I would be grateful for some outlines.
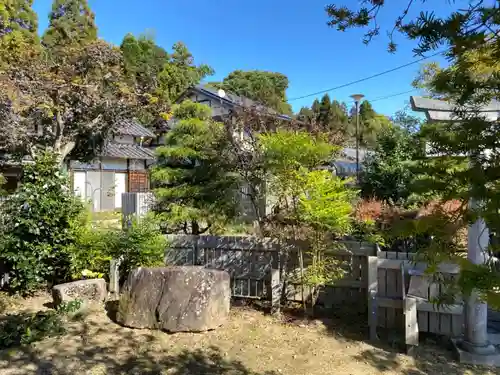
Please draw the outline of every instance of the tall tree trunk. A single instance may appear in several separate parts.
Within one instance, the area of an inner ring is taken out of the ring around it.
[[[63,145],[59,145],[59,147],[54,147],[54,152],[56,152],[58,164],[62,166],[66,158],[71,152],[74,148],[75,146],[75,142],[70,142],[66,143]]]
[[[200,228],[198,222],[196,220],[192,220],[191,223],[191,233],[194,235],[199,235],[200,233]]]

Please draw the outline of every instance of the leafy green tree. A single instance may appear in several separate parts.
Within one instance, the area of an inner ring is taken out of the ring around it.
[[[174,44],[171,55],[164,49],[156,44],[153,37],[149,35],[140,35],[138,38],[128,33],[121,44],[121,50],[123,54],[126,75],[130,83],[138,92],[141,106],[138,118],[144,124],[149,125],[166,116],[172,104],[190,87],[197,84],[206,77],[213,74],[212,68],[205,64],[195,65],[191,54],[185,45],[181,43]]]
[[[422,191],[437,194],[443,200],[457,200],[463,204],[453,217],[441,215],[432,215],[411,226],[411,230],[428,230],[434,233],[434,239],[429,247],[420,249],[420,253],[434,266],[438,261],[451,259],[461,265],[461,275],[456,286],[466,295],[470,295],[473,289],[479,291],[480,297],[496,306],[500,306],[500,298],[496,291],[500,285],[500,276],[495,266],[491,263],[476,265],[463,257],[464,245],[451,241],[456,233],[456,222],[464,224],[472,222],[479,216],[484,219],[491,232],[500,233],[499,197],[500,163],[497,144],[500,135],[497,121],[488,120],[478,112],[478,108],[499,97],[500,77],[495,70],[500,57],[500,40],[497,31],[500,24],[500,10],[497,4],[477,0],[469,2],[468,7],[438,16],[433,13],[422,13],[414,18],[405,18],[412,6],[419,6],[410,1],[400,17],[396,17],[394,32],[400,32],[419,43],[414,51],[419,54],[436,50],[443,45],[450,46],[446,53],[451,63],[450,68],[439,68],[424,77],[426,89],[431,93],[447,99],[456,105],[455,120],[447,123],[422,125],[421,135],[427,142],[430,152],[436,156],[422,161],[422,172],[419,180]],[[368,4],[356,12],[343,6],[330,6],[326,9],[331,17],[330,24],[342,30],[352,27],[371,27],[366,34],[368,40],[379,33],[375,18],[386,2],[371,0],[371,9]],[[481,204],[471,209],[467,209],[467,204],[473,200]],[[392,38],[388,43],[391,52],[397,48]],[[498,252],[498,247],[490,243],[489,252]]]
[[[348,115],[347,107],[345,103],[341,103],[336,100],[332,100],[330,112],[330,120],[333,124],[333,126],[344,134],[346,134],[349,120]]]
[[[299,253],[299,276],[286,268],[282,270],[283,281],[295,279],[301,285],[304,308],[306,308],[305,287],[313,287],[312,306],[315,302],[320,287],[337,278],[340,269],[336,263],[326,258],[324,254],[330,243],[331,234],[342,235],[348,230],[350,221],[351,202],[357,193],[345,185],[350,181],[342,181],[325,170],[316,170],[331,160],[337,148],[329,143],[326,134],[314,136],[307,132],[298,132],[286,130],[279,131],[259,135],[259,143],[264,161],[263,168],[266,172],[267,187],[266,192],[273,202],[272,214],[267,217],[265,230],[266,234],[284,244],[291,240],[309,244],[308,248],[300,248]],[[285,252],[282,264],[287,265],[290,254]],[[311,264],[306,264],[304,259],[307,254],[311,260]]]
[[[47,282],[56,283],[63,281],[70,277],[70,266],[66,247],[73,243],[76,234],[72,222],[83,210],[82,204],[76,200],[70,189],[68,176],[61,173],[57,156],[49,153],[44,153],[36,157],[34,164],[25,164],[20,189],[2,205],[3,225],[0,238],[0,257],[10,271],[10,277],[9,285],[13,290],[26,294],[32,292]]]
[[[71,45],[82,45],[97,40],[97,27],[95,23],[95,16],[88,4],[87,0],[54,0],[49,18],[49,25],[42,38],[42,44],[49,49],[59,49]]]
[[[157,87],[156,83],[158,75],[163,69],[164,65],[170,62],[170,57],[167,51],[156,44],[153,36],[145,34],[137,37],[131,34],[127,34],[124,38],[120,47],[123,55],[125,70],[128,77],[139,88],[144,92],[154,93]]]
[[[311,109],[316,116],[317,117],[319,116],[320,110],[320,101],[317,99],[315,99],[312,104]]]
[[[344,103],[341,103],[336,100],[331,101],[329,95],[327,93],[322,97],[321,102],[316,99],[313,103],[311,108],[305,107],[302,108],[297,115],[297,119],[306,123],[314,125],[321,133],[329,134],[330,141],[337,144],[342,143],[348,134],[349,130],[349,118],[347,113],[347,109]]]
[[[414,159],[423,155],[423,149],[419,144],[418,139],[405,129],[397,127],[390,127],[382,131],[377,138],[377,145],[371,154],[365,158],[363,172],[361,178],[360,188],[363,196],[368,199],[373,198],[392,204],[405,206],[411,203],[410,197],[412,196],[412,185],[414,178],[412,167]]]
[[[189,101],[185,101],[174,107],[174,115],[179,121],[167,135],[166,144],[157,149],[158,162],[152,172],[152,182],[156,185],[154,192],[157,200],[156,211],[161,214],[167,231],[172,232],[183,231],[187,233],[197,235],[205,232],[218,222],[224,222],[236,216],[237,203],[235,194],[238,187],[236,178],[232,171],[231,160],[228,153],[229,148],[227,134],[223,124],[212,121],[210,107]]]
[[[371,149],[377,146],[377,135],[385,129],[391,126],[391,121],[387,117],[376,112],[369,101],[365,100],[359,105],[359,140],[360,146]],[[353,109],[350,116],[349,133],[350,139],[354,142],[355,138],[356,116],[356,112],[354,108]]]
[[[297,114],[297,120],[307,123],[313,123],[316,121],[316,117],[313,111],[308,107],[302,107]]]
[[[97,41],[77,47],[70,47],[58,50],[65,58],[57,62],[40,55],[0,69],[0,123],[3,130],[0,139],[10,153],[34,156],[42,150],[50,150],[58,155],[61,164],[71,152],[75,158],[92,158],[100,151],[106,136],[113,132],[120,118],[132,116],[136,107],[135,96],[129,89],[124,80],[121,54],[119,50],[102,41]]]
[[[25,51],[27,46],[37,45],[39,41],[38,36],[38,21],[36,13],[32,8],[33,0],[8,0],[0,2],[0,65],[5,62],[10,62],[17,59],[22,59],[21,54]]]
[[[328,94],[325,94],[320,101],[318,118],[318,122],[325,128],[329,127],[331,120],[331,103],[332,105],[330,98]]]
[[[405,130],[411,134],[414,134],[418,132],[423,123],[422,119],[416,116],[411,115],[406,112],[406,110],[401,110],[396,112],[392,119],[393,124]]]
[[[161,96],[172,103],[176,101],[188,88],[199,83],[204,78],[213,74],[214,72],[212,68],[205,64],[195,65],[193,56],[185,44],[181,42],[176,42],[172,48],[172,52],[169,64],[166,64],[158,77],[158,91]]]
[[[282,114],[292,114],[291,106],[287,102],[286,91],[289,85],[289,81],[287,77],[280,73],[261,71],[246,71],[236,70],[228,75],[221,83],[213,83],[218,87],[222,88],[237,95],[246,97],[262,104]]]

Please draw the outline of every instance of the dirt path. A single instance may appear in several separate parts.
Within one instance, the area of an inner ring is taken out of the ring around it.
[[[202,334],[170,334],[154,331],[126,329],[112,322],[102,308],[91,312],[84,320],[70,323],[68,335],[58,338],[50,338],[26,348],[0,352],[0,375],[70,374],[74,375],[125,374],[224,375],[265,375],[278,374],[301,375],[369,375],[373,374],[402,375],[483,375],[500,374],[500,371],[460,366],[451,360],[448,352],[436,346],[419,347],[413,358],[388,350],[379,349],[360,341],[346,338],[341,332],[335,331],[319,322],[307,325],[285,324],[254,310],[244,309],[233,309],[229,324],[218,330]],[[39,298],[22,304],[17,310],[28,306],[35,310],[42,307],[46,299]]]

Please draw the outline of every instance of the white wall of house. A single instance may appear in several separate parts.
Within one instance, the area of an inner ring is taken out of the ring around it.
[[[102,169],[107,170],[122,170],[126,171],[128,167],[128,164],[126,159],[111,158],[103,158],[101,162],[102,168]]]
[[[126,192],[127,192],[127,183],[128,173],[123,173],[115,172],[114,175],[114,181],[115,185],[114,194],[114,203],[115,209],[121,208],[122,206],[122,194]]]
[[[82,163],[74,161],[70,161],[70,167],[73,171],[73,187],[75,195],[79,197],[86,202],[90,202],[94,211],[109,211],[121,208],[121,194],[127,192],[128,169],[128,163],[126,159],[110,158],[103,158],[102,160],[91,163]]]

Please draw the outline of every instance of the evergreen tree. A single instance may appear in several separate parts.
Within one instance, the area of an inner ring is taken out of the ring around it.
[[[302,107],[297,115],[297,119],[302,122],[309,124],[313,123],[315,116],[312,110],[308,107]]]
[[[290,105],[287,101],[286,91],[289,85],[288,77],[281,73],[253,70],[255,71],[245,71],[237,70],[232,72],[220,83],[211,83],[215,86],[231,92],[237,95],[246,97],[262,104],[282,114],[292,115],[292,109]]]
[[[432,266],[429,271],[436,272],[438,262],[451,260],[460,264],[460,277],[448,280],[457,283],[450,291],[446,303],[454,303],[459,292],[468,298],[469,307],[478,301],[474,288],[479,294],[479,298],[499,307],[500,274],[494,261],[483,264],[474,264],[462,254],[467,241],[457,241],[457,228],[483,218],[490,231],[497,235],[500,233],[500,154],[498,144],[500,137],[498,121],[486,118],[477,110],[499,98],[500,76],[497,72],[500,55],[500,37],[496,31],[500,25],[500,9],[497,2],[486,2],[479,0],[471,0],[466,7],[453,9],[448,13],[418,12],[419,2],[407,1],[402,14],[396,15],[390,27],[389,50],[394,51],[396,46],[392,38],[395,31],[418,43],[414,51],[418,54],[431,53],[445,46],[449,46],[447,56],[451,64],[446,70],[432,65],[420,80],[428,91],[438,97],[447,99],[455,105],[455,117],[451,122],[426,124],[421,127],[420,135],[426,140],[430,153],[439,156],[426,158],[420,163],[419,192],[440,197],[442,203],[455,199],[462,204],[452,215],[440,215],[439,211],[416,222],[411,222],[407,233],[398,233],[399,236],[417,235],[421,232],[430,232],[434,237],[430,245],[417,250]],[[330,5],[326,8],[330,18],[329,25],[343,31],[349,28],[368,28],[365,35],[367,42],[381,33],[376,19],[381,9],[388,6],[388,1],[368,0],[365,5],[357,9],[351,9],[343,5]],[[483,248],[484,253],[499,253],[499,245],[491,242],[488,248]],[[411,13],[419,15],[413,17],[404,17]],[[479,204],[467,205],[472,202],[480,202]]]
[[[3,61],[8,62],[15,58],[19,58],[19,53],[26,50],[26,45],[35,45],[39,42],[37,33],[38,25],[37,15],[32,8],[33,0],[7,0],[0,2],[0,63]]]
[[[360,120],[363,122],[373,119],[376,113],[373,108],[370,102],[366,100],[360,104],[359,109]]]
[[[367,199],[375,198],[391,204],[402,205],[404,206],[410,203],[410,196],[412,195],[411,184],[414,178],[411,166],[412,160],[423,154],[423,148],[417,138],[406,129],[394,126],[389,128],[383,129],[377,138],[377,143],[373,153],[369,155],[365,161],[360,186],[362,195]]]
[[[54,0],[51,12],[49,16],[50,21],[49,25],[42,38],[43,45],[51,49],[57,49],[69,45],[80,45],[97,40],[97,27],[95,23],[95,17],[88,4],[87,0]]]
[[[120,46],[123,56],[126,74],[130,83],[139,95],[141,103],[140,112],[137,116],[140,121],[146,125],[150,125],[164,117],[169,110],[171,105],[191,86],[198,84],[206,76],[213,74],[212,68],[203,64],[195,66],[193,57],[187,47],[181,42],[174,44],[172,53],[168,53],[165,49],[157,45],[153,37],[149,35],[141,35],[136,37],[128,33]]]
[[[123,40],[120,47],[122,51],[126,73],[130,80],[142,90],[148,92],[152,92],[156,89],[155,85],[158,75],[162,70],[165,64],[169,62],[169,54],[161,47],[157,45],[152,37],[148,35],[141,35],[137,38],[131,34],[127,34]]]
[[[330,118],[331,102],[330,98],[328,94],[325,94],[322,98],[320,102],[319,108],[319,112],[318,121],[321,125],[322,129],[329,129],[330,127]]]
[[[167,134],[166,145],[157,149],[158,161],[152,172],[152,180],[156,186],[154,190],[157,201],[156,211],[164,220],[166,231],[171,232],[183,231],[187,234],[197,235],[203,233],[218,224],[234,217],[236,213],[237,203],[235,193],[238,187],[235,175],[231,173],[228,140],[225,125],[212,121],[210,107],[189,101],[185,101],[174,107],[174,115],[179,121],[173,129]]]
[[[317,120],[319,119],[320,111],[320,107],[321,107],[320,103],[318,99],[315,99],[312,104],[311,109],[313,112],[315,116],[316,121]]]

